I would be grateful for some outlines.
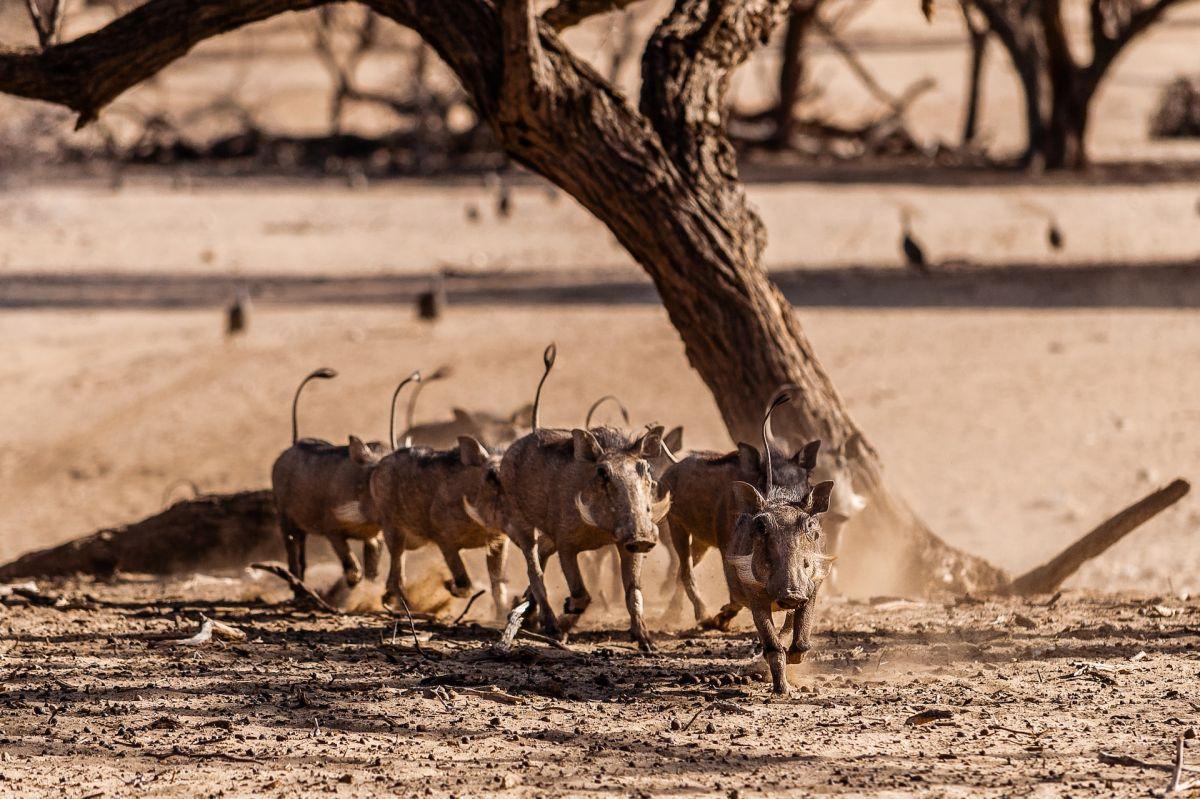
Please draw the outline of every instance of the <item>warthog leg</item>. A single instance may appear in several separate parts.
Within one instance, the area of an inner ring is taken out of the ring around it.
[[[574,628],[580,617],[591,603],[591,597],[585,585],[578,561],[579,552],[572,550],[560,550],[558,554],[561,568],[569,590],[569,595],[564,604],[564,613],[559,619],[559,625],[564,635]]]
[[[376,579],[379,574],[383,551],[383,537],[381,533],[371,538],[363,541],[363,567],[366,578],[372,580]]]
[[[787,652],[787,663],[801,663],[805,655],[811,648],[811,633],[816,604],[815,597],[804,602],[793,612],[789,612],[788,619],[792,625],[792,640]]]
[[[359,583],[363,576],[361,565],[351,550],[348,539],[345,535],[336,532],[325,534],[342,565],[347,585],[353,587]]]
[[[752,608],[752,615],[763,649],[763,653],[771,674],[773,694],[786,695],[790,692],[790,687],[787,681],[785,656],[780,639],[769,609],[761,608]]]
[[[630,630],[631,638],[637,642],[641,651],[651,653],[654,649],[644,618],[644,603],[641,588],[641,570],[644,559],[644,553],[633,553],[623,549],[619,553],[627,608],[630,615],[631,625]]]
[[[463,561],[459,550],[450,546],[439,544],[439,548],[451,573],[451,579],[446,581],[445,586],[449,593],[458,598],[466,598],[472,594],[472,582]]]
[[[508,552],[508,537],[498,537],[490,542],[487,549],[486,562],[495,610],[496,619],[502,622],[506,617],[508,610],[508,597],[507,580],[505,576],[505,568]]]
[[[394,527],[386,519],[382,526],[390,557],[390,565],[383,602],[384,606],[395,609],[396,605],[404,605],[399,600],[402,596],[407,603],[407,598],[404,592],[405,574],[405,566],[404,561],[407,536],[405,532]]]
[[[280,525],[288,558],[289,571],[298,579],[303,580],[306,569],[306,532],[298,526],[287,515],[280,515]]]

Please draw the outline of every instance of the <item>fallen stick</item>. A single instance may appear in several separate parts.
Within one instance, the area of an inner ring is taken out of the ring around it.
[[[1184,497],[1190,491],[1190,484],[1182,479],[1177,479],[1169,485],[1145,497],[1102,523],[1050,561],[1013,580],[1007,587],[1007,593],[1022,595],[1052,593],[1085,562],[1100,555],[1131,532]]]
[[[284,580],[293,590],[298,595],[303,597],[317,608],[333,614],[341,614],[340,610],[331,605],[283,566],[276,563],[253,563],[249,568],[268,572]]]
[[[430,658],[421,646],[414,624],[412,614],[403,591],[396,592],[402,603],[416,650],[425,660]]]
[[[570,652],[574,651],[567,645],[562,642],[550,637],[525,629],[519,629],[517,634],[535,641],[546,644],[554,648],[564,651]]]
[[[1179,736],[1177,742],[1176,757],[1172,775],[1171,781],[1166,789],[1167,794],[1188,790],[1200,783],[1196,781],[1182,782],[1182,775],[1185,769],[1184,762],[1184,736]]]
[[[481,589],[471,596],[462,612],[459,615],[453,622],[454,625],[458,625],[466,616],[476,600],[486,592]]]

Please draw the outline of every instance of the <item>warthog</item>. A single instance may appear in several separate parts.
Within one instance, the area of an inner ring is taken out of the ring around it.
[[[465,436],[473,438],[490,448],[498,448],[509,444],[531,427],[532,405],[525,405],[506,417],[483,411],[469,411],[459,408],[451,408],[452,419],[439,422],[431,422],[418,425],[414,424],[414,411],[421,388],[426,384],[449,376],[450,370],[446,367],[441,367],[423,381],[410,396],[406,413],[406,429],[401,438],[414,445],[442,449],[450,449],[456,446],[458,438]]]
[[[456,448],[446,451],[402,447],[383,459],[371,474],[370,489],[392,560],[384,600],[388,606],[401,599],[406,606],[404,553],[430,543],[437,545],[453,576],[445,586],[455,597],[469,597],[473,585],[459,551],[487,547],[487,566],[496,616],[502,619],[507,610],[507,586],[504,570],[509,541],[499,527],[500,498],[499,454],[489,452],[474,438],[462,436]]]
[[[611,548],[604,548],[584,558],[589,576],[593,583],[599,583],[607,577],[612,577],[612,583],[600,591],[600,597],[603,608],[609,609],[613,600],[624,592],[618,549],[615,545]],[[646,459],[650,465],[652,478],[657,482],[665,470],[675,459],[674,453],[678,453],[683,445],[683,428],[676,426],[662,437],[662,452],[657,456]],[[596,400],[589,408],[585,417],[584,429],[592,429],[592,418],[596,410],[607,401],[615,404],[626,427],[630,426],[630,416],[624,404],[615,395],[606,395]],[[678,559],[670,543],[660,530],[659,540],[664,544],[670,560],[668,573],[673,576],[678,572]],[[611,569],[605,565],[609,556],[613,557]],[[648,425],[647,430],[652,429],[654,425]]]
[[[831,558],[821,553],[821,528],[817,516],[827,510],[833,482],[822,482],[805,491],[769,485],[765,496],[750,484],[736,481],[731,489],[738,512],[732,529],[721,542],[724,569],[732,600],[750,609],[770,672],[774,694],[788,694],[786,663],[800,662],[811,646],[810,638],[817,596]],[[786,657],[771,613],[780,609],[789,611],[783,626],[791,626],[793,634]]]
[[[696,587],[694,567],[711,548],[718,546],[722,536],[728,533],[738,512],[731,490],[732,483],[738,481],[759,487],[764,487],[767,464],[774,462],[774,479],[777,485],[803,493],[810,487],[810,475],[816,465],[821,441],[812,441],[789,457],[779,452],[770,442],[769,436],[764,431],[764,449],[762,455],[755,446],[742,442],[734,452],[726,454],[704,451],[695,452],[665,470],[660,481],[660,491],[675,497],[670,511],[660,527],[674,550],[672,565],[678,564],[676,573],[669,572],[662,590],[672,596],[668,615],[678,614],[681,603],[680,585],[692,603],[696,621],[725,630],[741,608],[735,603],[726,604],[711,620]],[[764,426],[769,422],[769,412],[764,417]]]
[[[306,571],[306,538],[310,533],[327,537],[341,563],[347,584],[354,587],[365,576],[373,579],[378,573],[382,550],[382,538],[375,506],[370,494],[369,480],[372,471],[388,450],[379,442],[366,443],[352,435],[347,446],[339,446],[317,439],[298,439],[297,404],[304,386],[313,379],[331,379],[337,375],[333,369],[319,369],[306,376],[297,389],[292,404],[292,445],[277,458],[272,469],[272,484],[290,569],[296,577],[303,579]],[[353,538],[363,542],[363,567],[350,549],[349,541]],[[405,384],[418,376],[406,378]]]
[[[512,444],[502,458],[500,472],[505,530],[525,556],[531,592],[538,605],[544,632],[555,637],[568,633],[591,602],[578,563],[578,553],[617,543],[632,637],[645,652],[653,649],[644,619],[640,575],[643,556],[657,541],[656,525],[670,506],[670,498],[657,499],[648,459],[662,452],[662,427],[656,427],[634,441],[612,428],[576,429],[544,429],[539,426],[540,393],[554,361],[556,349],[551,344],[544,356],[545,369],[536,394],[532,416],[533,431]],[[543,572],[545,560],[556,551],[570,592],[562,619],[556,619],[548,601]]]

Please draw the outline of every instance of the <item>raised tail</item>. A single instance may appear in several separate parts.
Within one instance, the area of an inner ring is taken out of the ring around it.
[[[790,395],[785,392],[779,392],[764,415],[762,426],[762,436],[764,452],[766,496],[769,497],[773,484],[773,475],[771,449],[769,439],[769,428],[772,413],[780,406],[791,401]]]
[[[592,417],[597,408],[607,401],[610,401],[616,404],[622,417],[625,426],[629,428],[630,422],[630,417],[626,408],[620,400],[615,395],[605,395],[596,400],[589,408],[586,415],[584,429],[590,429]]]
[[[396,441],[394,432],[397,400],[402,390],[408,383],[413,382],[420,384],[422,379],[419,371],[414,371],[400,382],[394,391],[391,400],[389,422],[389,442],[393,452],[396,448]]]
[[[296,444],[298,440],[298,402],[301,393],[305,385],[310,381],[314,379],[331,379],[336,377],[338,373],[334,369],[328,368],[320,368],[307,375],[300,383],[294,395],[292,407],[292,445]]]
[[[537,386],[531,419],[532,423],[532,429],[535,431],[540,428],[540,399],[543,386],[556,360],[556,345],[552,342],[545,350],[543,355],[544,365],[544,372],[542,377]]]
[[[410,435],[414,425],[415,410],[419,396],[425,385],[451,376],[453,370],[447,365],[442,365],[430,374],[417,380],[417,384],[410,395],[406,408],[405,422],[406,426],[405,435]],[[396,443],[392,439],[393,449]],[[394,416],[394,404],[393,406],[393,418]]]

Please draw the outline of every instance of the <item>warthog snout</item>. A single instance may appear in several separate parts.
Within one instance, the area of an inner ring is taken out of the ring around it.
[[[796,591],[789,591],[775,601],[782,609],[789,610],[795,610],[806,598],[803,593]]]
[[[652,540],[640,539],[635,539],[625,543],[624,546],[627,551],[633,553],[646,553],[653,549],[656,542]]]

